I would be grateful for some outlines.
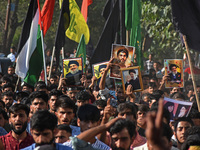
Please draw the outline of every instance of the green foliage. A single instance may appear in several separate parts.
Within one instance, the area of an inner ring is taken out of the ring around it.
[[[152,38],[153,38],[153,41],[151,45],[150,50],[154,53],[156,58],[159,58],[161,62],[162,62],[164,58],[176,58],[173,56],[177,56],[178,58],[182,58],[182,54],[183,50],[180,40],[179,34],[176,32],[172,23],[172,16],[171,11],[170,0],[142,0],[142,16],[141,23],[143,36],[147,35]]]

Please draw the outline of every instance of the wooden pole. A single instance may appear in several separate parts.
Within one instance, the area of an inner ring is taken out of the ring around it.
[[[62,59],[64,59],[64,47],[62,47]]]
[[[199,97],[198,97],[196,84],[194,78],[193,67],[191,63],[191,59],[188,45],[186,40],[186,36],[184,34],[183,38],[186,49],[187,54],[189,62],[190,69],[193,85],[195,94],[198,108],[199,113],[200,111],[200,106]]]
[[[55,52],[55,47],[54,45],[53,50],[51,60],[50,69],[48,77],[48,80],[50,80],[51,73],[53,62],[53,60]]]
[[[126,33],[126,45],[129,45],[130,37],[130,31],[127,30]]]
[[[20,77],[18,75],[18,77],[15,87],[15,91],[14,92],[18,91],[17,90],[17,89],[19,82]]]

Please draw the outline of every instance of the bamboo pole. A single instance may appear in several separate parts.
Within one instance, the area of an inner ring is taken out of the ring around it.
[[[53,48],[51,60],[50,69],[48,77],[48,80],[50,80],[51,73],[53,62],[53,60],[55,52],[55,45]]]
[[[193,85],[196,98],[198,109],[199,113],[200,111],[200,106],[199,97],[198,97],[196,84],[194,78],[193,67],[191,63],[191,59],[188,45],[186,40],[186,36],[184,34],[183,38],[186,49],[187,54],[189,62],[190,70],[192,78]]]

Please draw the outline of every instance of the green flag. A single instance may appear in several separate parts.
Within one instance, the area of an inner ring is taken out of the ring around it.
[[[131,30],[130,41],[130,45],[135,47],[136,51],[137,58],[137,62],[141,69],[143,69],[142,53],[141,48],[141,29],[140,25],[141,11],[141,4],[140,0],[126,0],[126,17],[125,21],[127,30]],[[129,7],[132,6],[132,9]],[[132,19],[131,17],[132,15]]]
[[[81,39],[77,48],[76,57],[81,57],[83,60],[83,71],[85,74],[86,70],[86,47],[84,34],[82,34]]]

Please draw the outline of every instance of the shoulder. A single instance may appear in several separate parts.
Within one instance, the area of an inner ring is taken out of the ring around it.
[[[62,144],[58,143],[56,143],[56,149],[63,150],[72,150],[72,148]]]
[[[111,148],[107,145],[96,138],[96,142],[92,144],[93,149],[94,148],[106,150],[110,150]]]
[[[35,148],[35,143],[25,148],[21,149],[22,150],[34,150]]]

